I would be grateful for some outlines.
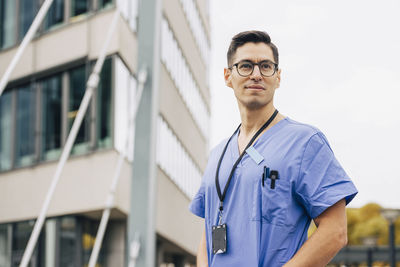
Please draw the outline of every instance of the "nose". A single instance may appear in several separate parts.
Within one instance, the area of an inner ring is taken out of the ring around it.
[[[258,65],[255,65],[252,73],[250,76],[250,79],[255,80],[261,80],[262,78],[262,76]]]

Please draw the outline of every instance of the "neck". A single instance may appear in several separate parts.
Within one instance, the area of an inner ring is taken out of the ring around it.
[[[244,136],[248,136],[253,134],[258,131],[259,128],[271,117],[275,110],[275,108],[273,105],[269,105],[261,109],[252,110],[246,109],[242,109],[240,110],[241,122],[242,122],[241,127],[241,132]],[[278,114],[276,118],[274,120],[270,125],[271,126],[281,119],[278,118],[282,116],[283,115]]]

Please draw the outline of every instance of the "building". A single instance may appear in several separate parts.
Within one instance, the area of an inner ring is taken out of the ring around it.
[[[132,180],[135,145],[126,146],[126,139],[134,140],[133,132],[128,129],[128,120],[133,109],[136,94],[140,40],[138,32],[140,22],[146,18],[137,0],[54,0],[46,18],[12,74],[5,91],[0,97],[0,267],[18,266],[55,171],[63,147],[85,91],[87,79],[99,54],[112,18],[118,7],[121,13],[101,74],[100,84],[92,99],[84,120],[51,202],[43,228],[29,266],[35,267],[68,266],[83,266],[87,264],[115,169],[118,156],[122,153],[126,156],[116,194],[116,198],[98,261],[99,266],[126,266],[128,219],[130,213]],[[155,154],[156,195],[155,199],[156,265],[160,266],[171,263],[177,266],[194,265],[197,246],[203,226],[202,221],[189,213],[188,206],[199,185],[208,155],[210,100],[207,69],[209,64],[210,30],[207,0],[160,0],[160,13],[156,22],[159,58],[155,63],[158,73],[158,95],[156,103],[157,119],[153,134]],[[0,76],[4,73],[37,12],[44,0],[0,0]]]

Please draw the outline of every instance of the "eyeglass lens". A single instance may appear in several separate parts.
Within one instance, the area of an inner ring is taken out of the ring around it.
[[[258,63],[254,63],[250,61],[242,61],[237,64],[237,69],[240,75],[244,76],[248,76],[252,74],[255,65],[258,65],[260,71],[262,75],[267,76],[272,76],[275,72],[275,64],[269,61],[262,61]]]

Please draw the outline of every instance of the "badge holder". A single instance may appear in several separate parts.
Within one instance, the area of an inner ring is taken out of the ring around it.
[[[225,224],[220,225],[212,226],[212,246],[213,254],[219,254],[224,253],[226,252],[227,244],[227,234],[226,236],[227,230],[227,225]]]

